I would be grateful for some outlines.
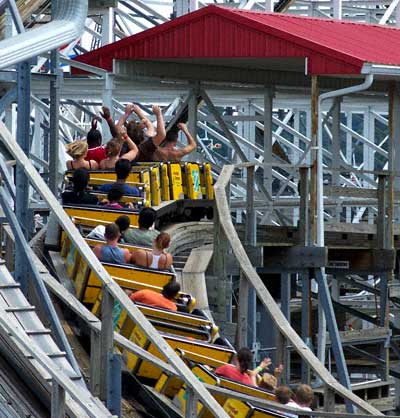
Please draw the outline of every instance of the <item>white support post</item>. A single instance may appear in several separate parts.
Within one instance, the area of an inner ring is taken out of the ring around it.
[[[294,120],[294,124],[293,126],[296,131],[300,132],[300,115],[301,113],[299,109],[293,109],[294,114],[293,116]],[[299,212],[299,207],[295,207],[294,209],[293,207],[293,225],[297,225],[297,224],[299,220],[300,210]],[[301,155],[298,151],[294,150],[292,152],[292,161],[298,161]],[[298,149],[300,145],[300,140],[298,136],[294,134],[293,139],[293,143]]]
[[[336,19],[342,19],[342,0],[333,0],[333,18]]]
[[[273,139],[272,124],[273,102],[273,91],[271,87],[266,87],[264,94],[264,156],[264,164],[263,168],[264,172],[264,179],[263,183],[270,196],[272,196],[272,163],[273,159],[272,152]]]
[[[274,0],[265,0],[265,10],[268,12],[274,12]]]
[[[346,159],[352,166],[352,143],[353,139],[351,133],[347,132],[346,135]],[[350,109],[347,111],[346,118],[346,124],[348,128],[352,129],[352,113]],[[351,210],[352,211],[351,207],[346,207],[346,223],[351,223],[352,214]]]
[[[341,156],[340,157],[341,145],[340,124],[341,102],[341,98],[336,98],[333,103],[332,112],[332,127],[331,131],[332,135],[332,158],[333,156],[332,165],[333,165],[332,182],[334,186],[340,186],[340,172],[339,172]],[[336,221],[340,223],[341,208],[339,203],[336,208],[335,215]]]
[[[363,136],[375,144],[375,139],[374,118],[371,114],[370,108],[369,107],[365,109],[363,116]],[[363,152],[364,170],[374,170],[374,161],[375,153],[373,149],[364,143],[363,148]],[[372,208],[368,208],[368,221],[369,225],[374,223],[374,212]],[[370,188],[371,186],[369,185],[367,180],[363,180],[363,187]],[[373,175],[369,174],[366,174],[366,177],[371,179],[373,182]]]
[[[398,3],[396,7],[395,14],[395,21],[396,27],[400,27],[400,4]]]
[[[196,10],[198,9],[198,0],[175,0],[175,4],[176,16],[178,17]]]
[[[114,35],[113,31],[114,25],[114,12],[112,7],[106,9],[102,15],[102,25],[101,42],[102,46],[112,43],[114,40]]]
[[[111,113],[111,117],[113,117],[113,104],[112,100],[113,94],[113,76],[108,73],[104,75],[104,86],[103,90],[102,99],[103,105],[109,108]],[[107,141],[111,136],[107,122],[102,118],[102,131],[103,141]]]

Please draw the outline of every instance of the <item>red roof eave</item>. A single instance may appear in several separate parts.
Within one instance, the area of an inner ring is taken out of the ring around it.
[[[215,59],[217,64],[219,58],[307,58],[307,73],[311,75],[320,75],[360,74],[365,60],[362,47],[351,45],[351,39],[347,42],[347,37],[351,31],[357,30],[357,24],[341,23],[332,20],[328,29],[338,30],[328,37],[322,32],[327,30],[327,19],[304,18],[267,13],[247,12],[212,5],[201,9],[119,41],[105,46],[76,58],[77,61],[112,71],[113,59],[142,59],[157,60],[190,58],[201,59]],[[360,26],[366,39],[381,33],[377,27],[371,26],[372,30],[364,24]],[[374,52],[373,47],[369,47],[368,53],[374,57],[380,54]],[[399,31],[390,33],[396,35],[396,45],[400,43]],[[74,69],[74,74],[84,72]],[[304,22],[306,29],[301,28]],[[317,36],[322,34],[322,40]],[[388,32],[383,32],[386,37]]]

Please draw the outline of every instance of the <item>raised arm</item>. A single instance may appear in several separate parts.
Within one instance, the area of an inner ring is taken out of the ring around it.
[[[187,140],[187,144],[186,146],[175,151],[177,160],[178,159],[182,159],[181,158],[195,150],[197,146],[196,142],[192,135],[190,133],[185,123],[180,123],[176,126],[185,134]]]
[[[125,143],[126,143],[129,150],[127,153],[123,154],[120,158],[126,159],[130,161],[132,161],[136,158],[138,151],[138,149],[136,145],[127,134],[126,129],[125,127],[122,127],[119,132],[119,134]]]
[[[125,108],[125,112],[120,118],[116,126],[117,130],[118,133],[120,130],[125,124],[130,115],[133,113],[133,107],[134,105],[130,103],[128,103]]]
[[[152,109],[152,110],[156,117],[157,125],[156,134],[153,138],[153,143],[158,146],[160,145],[165,138],[166,134],[165,125],[163,117],[162,112],[159,106],[153,104]]]
[[[143,124],[147,131],[146,136],[153,138],[156,134],[156,132],[153,125],[149,119],[146,116],[142,110],[139,106],[134,104],[132,108],[140,120]]]
[[[112,137],[117,137],[118,133],[116,126],[112,118],[111,117],[110,109],[108,107],[102,106],[102,113],[100,113],[101,115],[106,121],[109,127]]]

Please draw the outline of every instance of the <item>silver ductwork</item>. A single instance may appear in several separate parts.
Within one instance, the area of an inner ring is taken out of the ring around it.
[[[4,69],[13,65],[27,60],[48,51],[58,48],[75,40],[81,36],[87,15],[88,7],[88,0],[63,0],[58,2],[57,10],[54,17],[51,22],[42,26],[4,40],[0,42],[0,69]]]

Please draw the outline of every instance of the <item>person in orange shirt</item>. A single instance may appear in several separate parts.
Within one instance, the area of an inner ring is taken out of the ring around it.
[[[177,311],[177,306],[173,301],[179,293],[180,289],[180,285],[174,280],[172,280],[164,286],[161,294],[149,289],[143,289],[131,294],[130,298],[133,302],[137,302],[156,307],[158,307],[174,311]]]

